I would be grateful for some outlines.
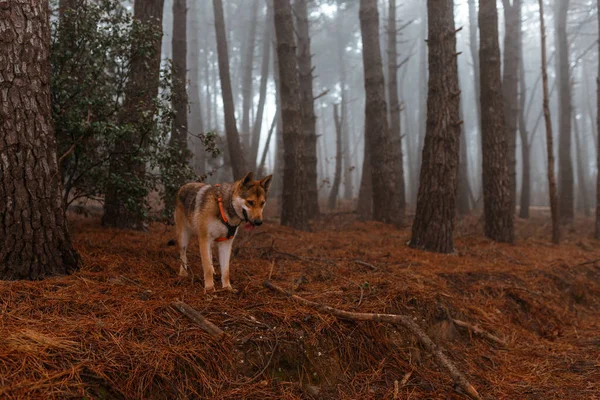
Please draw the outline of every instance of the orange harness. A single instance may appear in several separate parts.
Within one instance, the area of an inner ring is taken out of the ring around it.
[[[228,229],[227,237],[221,237],[214,240],[217,242],[221,242],[229,240],[234,238],[237,231],[239,225],[233,226],[228,223],[228,219],[225,213],[223,205],[223,199],[218,192],[217,198],[219,206],[220,214],[222,221]],[[220,187],[220,184],[216,184],[215,187]]]

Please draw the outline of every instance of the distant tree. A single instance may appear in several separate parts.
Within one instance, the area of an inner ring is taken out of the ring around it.
[[[235,109],[230,74],[228,49],[222,0],[213,0],[218,59],[221,88],[225,118],[225,128],[227,139],[227,146],[234,179],[239,179],[245,175],[248,171],[245,154],[242,149],[239,132],[238,132],[235,114]]]
[[[307,212],[310,219],[319,213],[318,193],[317,184],[317,150],[316,117],[314,110],[313,79],[313,72],[310,35],[309,26],[307,0],[294,0],[294,13],[296,17],[297,50],[299,79],[303,120],[303,133],[305,141],[305,165],[308,182],[308,193]]]
[[[429,76],[427,110],[427,128],[424,146],[416,213],[412,229],[411,247],[443,253],[454,252],[453,235],[455,217],[461,125],[459,112],[460,100],[456,46],[456,32],[454,20],[454,5],[452,0],[442,4],[435,0],[428,0],[428,18]]]
[[[548,77],[547,70],[546,41],[546,37],[544,17],[543,0],[538,0],[539,5],[540,17],[541,45],[541,60],[543,91],[543,106],[546,128],[546,138],[548,162],[547,165],[547,171],[549,183],[549,192],[552,220],[552,241],[557,245],[560,241],[560,233],[559,214],[560,214],[554,169],[555,160],[554,155],[553,141],[552,122],[550,114],[549,99]]]
[[[573,163],[571,153],[572,146],[571,137],[571,88],[569,54],[569,46],[567,32],[567,20],[569,4],[570,0],[555,0],[555,13],[557,68],[557,75],[559,103],[558,119],[559,123],[559,144],[558,148],[559,166],[558,186],[559,198],[560,217],[564,223],[572,221],[574,214],[574,178]]]
[[[520,54],[519,61],[519,119],[518,126],[521,143],[522,165],[521,191],[519,215],[522,218],[529,218],[529,211],[531,199],[531,145],[530,136],[527,129],[526,106],[526,101],[527,87],[525,79],[523,35],[521,30],[519,30],[519,50]]]
[[[294,37],[294,28],[290,0],[274,0],[274,19],[277,42],[277,53],[282,124],[284,168],[283,180],[282,203],[286,205],[281,207],[281,224],[305,231],[309,229],[307,208],[308,196],[308,187],[305,152],[306,141],[303,134],[303,124],[298,67]]]
[[[507,161],[507,148],[501,77],[500,53],[498,38],[498,16],[495,0],[481,0],[479,4],[480,54],[480,82],[481,120],[483,167],[483,182],[485,229],[485,235],[496,241],[507,242],[514,242],[514,216],[511,210],[510,182],[508,174]]]
[[[337,204],[339,189],[341,181],[342,159],[342,124],[341,119],[338,112],[338,104],[334,104],[333,111],[334,120],[335,124],[336,138],[336,149],[335,172],[331,190],[328,201],[328,206],[329,210],[334,210]]]
[[[596,124],[598,141],[597,139],[597,173],[596,208],[596,231],[595,233],[596,239],[600,239],[600,40],[598,43],[598,56],[599,60],[598,64],[597,83],[597,119]],[[597,5],[598,23],[599,28],[600,26],[600,0],[598,0]]]
[[[400,206],[403,210],[406,204],[405,195],[405,190],[404,167],[401,128],[401,107],[398,95],[398,65],[397,40],[398,30],[396,26],[396,0],[389,0],[389,7],[387,33],[388,47],[387,51],[388,55],[388,92],[389,114],[390,132],[392,144],[395,170],[396,182],[399,191],[398,195],[400,199]]]
[[[259,0],[253,0],[251,8],[251,17],[249,25],[249,30],[247,38],[247,42],[244,49],[245,53],[243,63],[242,95],[243,99],[242,104],[242,120],[241,133],[243,140],[244,151],[249,151],[251,147],[250,128],[250,111],[253,100],[253,78],[254,60],[259,4]],[[249,166],[254,166],[256,163],[256,158],[249,160]]]
[[[187,63],[189,66],[189,110],[188,115],[190,136],[193,154],[193,166],[195,173],[202,176],[205,172],[206,159],[204,146],[200,136],[204,133],[204,121],[200,97],[201,88],[200,69],[200,38],[202,34],[200,22],[200,11],[198,1],[192,1],[189,8],[187,30],[187,37],[189,40],[189,50],[187,53]],[[209,50],[205,48],[205,54]],[[209,64],[205,60],[204,64]]]
[[[397,161],[393,157],[392,141],[388,125],[380,44],[379,39],[379,15],[377,7],[377,0],[361,0],[359,11],[363,52],[362,50],[365,88],[365,137],[370,154],[370,162],[372,186],[373,210],[373,218],[378,221],[400,225],[403,221],[403,213],[402,204],[395,174],[395,165]]]
[[[478,17],[476,4],[476,0],[468,0],[469,30],[469,44],[473,67],[473,72],[475,95],[476,125],[479,133],[481,134],[481,102],[478,100],[481,92],[480,85],[480,61],[479,52],[478,29]]]
[[[0,279],[39,279],[53,275],[65,274],[79,269],[78,257],[72,246],[66,219],[61,184],[56,155],[57,150],[51,111],[50,72],[50,30],[48,2],[43,0],[30,0],[26,2],[11,1],[0,9],[0,18],[3,22],[3,39],[0,43],[0,53],[6,56],[0,66],[0,74],[3,78],[2,91],[8,94],[1,99],[0,116],[2,131],[0,138],[0,185],[0,238]]]
[[[371,220],[373,217],[373,190],[372,175],[371,152],[369,146],[369,141],[365,140],[363,152],[363,163],[360,184],[357,203],[357,213],[361,221]]]

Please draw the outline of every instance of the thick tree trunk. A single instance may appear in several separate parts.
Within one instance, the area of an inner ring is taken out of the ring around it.
[[[397,187],[399,192],[400,206],[403,210],[405,207],[405,190],[404,167],[402,145],[400,111],[400,104],[398,96],[398,80],[397,75],[398,71],[397,36],[398,34],[396,26],[396,0],[389,0],[388,27],[387,26],[388,50],[388,92],[390,132],[393,149],[393,154]]]
[[[516,137],[518,122],[518,102],[519,60],[520,56],[519,47],[519,43],[521,27],[521,9],[520,0],[512,0],[512,5],[510,0],[503,0],[505,24],[504,51],[503,78],[502,85],[504,101],[504,109],[508,150],[508,158],[507,156],[511,201],[511,211],[514,215],[516,203]]]
[[[260,139],[267,92],[267,86],[269,75],[270,54],[272,45],[271,43],[272,21],[272,9],[269,7],[267,11],[262,42],[262,47],[261,76],[259,92],[259,102],[257,108],[256,116],[253,127],[251,141],[250,158],[250,165],[256,164]]]
[[[554,169],[555,162],[554,157],[553,141],[552,122],[550,114],[549,101],[549,97],[546,50],[546,38],[544,17],[543,4],[543,0],[539,0],[541,41],[541,57],[542,71],[543,93],[543,107],[546,129],[546,134],[547,154],[548,158],[547,169],[549,185],[549,192],[552,220],[552,239],[553,243],[558,244],[560,240],[559,210],[558,199]]]
[[[189,76],[189,97],[190,101],[189,108],[189,129],[193,151],[193,162],[192,166],[197,175],[205,175],[206,154],[202,141],[198,136],[204,133],[204,127],[200,95],[200,90],[201,84],[199,62],[200,64],[200,36],[199,9],[198,2],[192,0],[189,10],[189,21],[187,34],[190,40],[190,48],[188,54]]]
[[[336,137],[336,155],[335,172],[333,182],[328,201],[328,206],[329,210],[333,210],[336,208],[340,184],[341,182],[342,158],[342,134],[341,119],[338,113],[338,104],[334,104],[333,113],[335,125]]]
[[[461,127],[459,111],[460,99],[454,18],[454,5],[452,0],[442,4],[436,0],[428,0],[428,18],[429,76],[427,110],[427,129],[424,144],[416,213],[413,223],[410,247],[449,254],[454,251],[453,238],[458,180],[459,150]]]
[[[0,279],[41,279],[45,277],[73,272],[79,268],[78,257],[72,246],[66,219],[56,155],[57,150],[50,103],[50,31],[48,2],[43,0],[31,0],[26,2],[10,0],[0,10],[0,18],[3,22],[3,39],[0,43],[0,54],[6,55],[0,66],[0,74],[3,78],[2,89],[5,94],[0,100],[0,121],[1,126],[0,147],[0,244]]]
[[[595,233],[596,239],[600,239],[600,40],[598,43],[598,56],[599,60],[598,64],[597,83],[597,108],[596,106],[597,117],[596,121],[597,139],[596,143],[597,145],[597,177],[596,200],[596,231]],[[598,23],[599,28],[600,26],[600,0],[598,0],[597,5]]]
[[[560,215],[562,222],[565,223],[572,221],[574,214],[574,178],[573,163],[571,153],[571,89],[569,55],[569,47],[567,33],[567,20],[569,0],[556,0],[555,19],[556,26],[557,80],[559,87],[559,113],[558,117],[559,125],[559,144],[558,148],[559,166],[558,186]]]
[[[308,192],[307,213],[310,219],[319,214],[319,210],[317,176],[317,152],[316,117],[314,111],[313,78],[312,56],[311,52],[307,0],[295,0],[294,5],[294,12],[296,19],[298,69],[301,99],[301,104],[303,119],[303,133],[305,141],[305,165],[308,182]]]
[[[493,240],[503,242],[514,242],[514,215],[511,211],[510,183],[507,165],[507,145],[500,68],[501,70],[500,53],[498,39],[498,17],[495,0],[481,0],[479,6],[480,48],[480,85],[482,143],[484,212],[485,216],[485,235]]]
[[[243,142],[243,147],[244,151],[249,151],[251,147],[250,142],[250,110],[253,99],[253,95],[252,84],[253,80],[252,76],[254,64],[254,57],[259,4],[258,0],[254,0],[252,4],[252,18],[249,25],[248,41],[245,50],[243,79],[242,84],[242,94],[243,98],[242,107],[242,127],[241,131]],[[250,158],[248,165],[253,167],[256,163],[256,158]]]
[[[308,199],[307,161],[305,155],[306,140],[303,134],[303,123],[297,60],[295,49],[292,10],[289,0],[274,0],[274,16],[277,41],[277,52],[282,122],[282,127],[284,154],[284,167],[282,203],[286,205],[281,207],[281,224],[302,230],[309,230],[307,209]]]
[[[531,176],[530,172],[531,168],[529,135],[526,124],[527,122],[525,105],[527,90],[525,78],[524,59],[524,48],[522,40],[522,33],[519,31],[519,49],[520,53],[519,62],[519,86],[520,90],[519,97],[519,132],[521,140],[522,162],[522,180],[520,204],[519,216],[522,218],[529,218],[529,212],[531,197]]]
[[[102,221],[103,225],[126,229],[144,229],[144,203],[146,194],[137,190],[137,185],[132,189],[128,182],[134,182],[142,178],[145,173],[145,165],[139,161],[139,153],[145,145],[145,137],[148,132],[139,132],[118,140],[115,153],[111,158],[109,168],[111,177],[107,186]],[[162,35],[158,35],[154,40],[151,58],[144,54],[140,55],[134,51],[131,62],[132,78],[128,83],[123,108],[123,112],[120,118],[121,123],[138,123],[145,118],[145,113],[154,112],[154,100],[158,95],[159,84]],[[135,1],[134,10],[134,19],[143,24],[153,24],[156,31],[162,33],[162,24],[164,0]]]
[[[226,36],[225,25],[222,0],[213,0],[218,59],[221,88],[225,118],[225,128],[227,139],[227,145],[234,179],[239,179],[245,175],[248,171],[245,154],[242,150],[242,148],[236,122],[234,101],[231,83],[229,62],[228,47]]]
[[[369,142],[373,206],[373,218],[377,221],[391,223],[399,226],[403,223],[404,211],[400,197],[400,193],[395,175],[395,162],[387,118],[387,107],[385,96],[383,73],[379,37],[379,15],[377,7],[377,0],[361,0],[359,12],[363,50],[363,59],[365,90],[366,95],[365,104],[365,141]]]
[[[170,141],[172,145],[177,147],[183,157],[187,157],[187,124],[188,104],[186,88],[187,78],[187,18],[186,20],[187,9],[186,0],[173,0],[173,23],[172,44],[173,86],[172,106],[175,114],[173,122],[172,136]]]

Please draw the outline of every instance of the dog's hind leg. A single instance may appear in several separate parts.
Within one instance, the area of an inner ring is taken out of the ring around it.
[[[178,229],[178,239],[180,254],[180,265],[179,276],[185,277],[188,276],[188,267],[187,252],[187,248],[189,243],[190,235],[189,231],[184,228],[182,229]]]
[[[232,249],[233,239],[228,240],[224,241],[218,243],[219,258],[219,262],[221,271],[221,279],[223,288],[227,290],[233,291],[230,281],[229,267],[231,251]]]
[[[199,235],[199,244],[202,261],[203,270],[204,274],[204,280],[205,292],[214,290],[214,282],[213,278],[214,274],[214,270],[211,253],[211,248],[210,248],[212,244],[210,239],[203,235]]]

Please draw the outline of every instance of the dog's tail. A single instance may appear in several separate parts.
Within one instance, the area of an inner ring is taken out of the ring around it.
[[[167,244],[169,246],[175,246],[177,243],[178,242],[174,239],[172,239],[168,241]]]

